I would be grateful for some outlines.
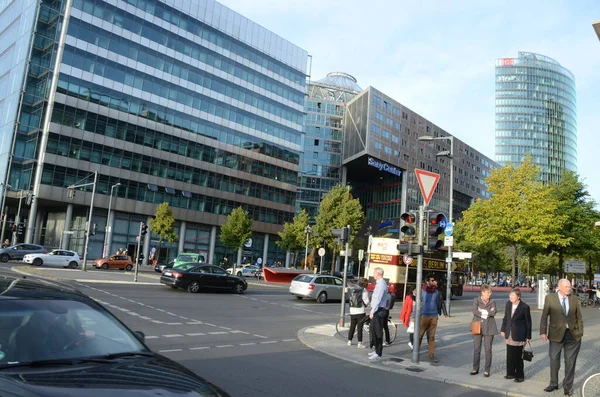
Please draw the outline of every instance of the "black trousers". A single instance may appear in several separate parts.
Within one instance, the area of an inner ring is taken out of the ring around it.
[[[554,342],[550,341],[549,352],[550,360],[551,378],[550,385],[553,386],[558,387],[558,374],[560,367],[561,351],[564,350],[565,374],[563,385],[564,390],[572,390],[574,381],[575,369],[577,358],[581,344],[581,340],[579,341],[575,340],[570,331],[567,330],[561,342]]]
[[[368,315],[363,313],[363,314],[350,315],[351,319],[348,336],[348,340],[350,341],[354,338],[355,329],[357,332],[357,338],[359,343],[362,343],[363,339],[363,326],[369,317]]]
[[[524,363],[522,358],[523,346],[515,346],[507,345],[507,376],[513,376],[516,378],[524,379]]]
[[[376,354],[381,357],[383,349],[384,323],[387,323],[387,316],[385,315],[387,311],[380,308],[374,315],[370,323],[370,332],[372,341],[370,342],[374,345]]]

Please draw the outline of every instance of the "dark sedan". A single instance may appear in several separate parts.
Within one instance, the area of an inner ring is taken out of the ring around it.
[[[72,287],[58,283],[17,277],[9,273],[0,272],[0,395],[5,396],[97,397],[111,395],[122,397],[157,396],[223,397],[229,395],[219,388],[196,375],[181,365],[159,354],[154,353],[146,346],[142,332],[133,332],[97,302]]]
[[[221,268],[204,263],[188,263],[169,269],[165,269],[160,279],[160,282],[173,288],[183,288],[192,293],[196,293],[202,290],[228,290],[241,295],[247,288],[247,282],[241,277],[231,275]]]

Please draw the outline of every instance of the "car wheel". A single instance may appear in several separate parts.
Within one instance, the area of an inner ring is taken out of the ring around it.
[[[10,258],[8,254],[4,254],[0,255],[0,261],[3,262],[7,262],[11,259]]]
[[[318,295],[317,300],[320,303],[325,303],[327,300],[327,296],[326,292],[322,292]]]
[[[296,296],[295,295],[296,299],[301,300],[304,298],[301,296]]]
[[[242,294],[244,292],[244,288],[242,284],[240,283],[238,283],[234,285],[233,289],[233,293],[238,294]]]
[[[239,271],[235,274],[239,277],[243,276],[242,275],[242,272],[240,271]]]
[[[131,271],[133,268],[134,267],[130,264],[128,264],[125,268],[126,271]]]
[[[200,285],[197,281],[193,281],[193,282],[189,284],[187,290],[191,293],[198,293],[200,289]]]
[[[104,264],[100,267],[105,270],[107,270],[109,267],[107,263]]]
[[[32,264],[35,266],[41,266],[43,262],[40,258],[36,258],[34,259]]]
[[[68,268],[73,269],[77,268],[78,265],[76,261],[72,261],[68,264]]]

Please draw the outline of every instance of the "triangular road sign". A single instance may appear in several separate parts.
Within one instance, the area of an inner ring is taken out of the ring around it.
[[[424,199],[424,205],[428,206],[440,178],[439,174],[434,173],[420,169],[415,169],[415,174],[416,174],[419,186]]]

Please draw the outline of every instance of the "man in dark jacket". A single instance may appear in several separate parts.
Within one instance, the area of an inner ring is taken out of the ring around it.
[[[423,291],[422,300],[422,305],[420,321],[420,327],[419,346],[421,346],[422,340],[425,333],[428,332],[428,355],[431,363],[437,363],[440,361],[435,358],[435,335],[439,316],[442,312],[442,297],[437,288],[437,281],[433,275],[428,277]]]

